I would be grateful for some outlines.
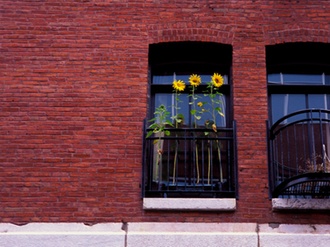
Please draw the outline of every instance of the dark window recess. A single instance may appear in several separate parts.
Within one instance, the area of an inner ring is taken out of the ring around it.
[[[150,97],[148,119],[153,119],[155,110],[163,104],[169,113],[167,120],[173,122],[174,117],[179,112],[183,120],[179,125],[167,126],[168,136],[163,133],[156,133],[146,138],[150,122],[145,121],[143,155],[143,197],[224,197],[233,198],[237,197],[236,152],[235,123],[232,118],[230,79],[230,71],[232,60],[232,46],[208,42],[170,42],[150,45],[149,50],[150,88]],[[216,131],[206,124],[211,117],[206,113],[200,114],[197,120],[191,112],[193,108],[190,88],[188,80],[190,75],[196,74],[201,77],[202,83],[196,87],[194,92],[198,102],[202,102],[206,105],[210,105],[210,98],[205,95],[207,84],[214,73],[221,74],[225,82],[219,89],[219,96],[220,105],[223,115],[219,114],[215,117]],[[187,87],[176,97],[172,84],[174,80],[183,80]],[[179,106],[175,108],[175,103],[178,98]]]
[[[329,44],[309,43],[291,43],[266,47],[268,77],[269,111],[268,129],[269,163],[269,171],[270,193],[271,197],[294,198],[330,198],[330,108],[330,66],[328,60],[330,53],[330,48]]]

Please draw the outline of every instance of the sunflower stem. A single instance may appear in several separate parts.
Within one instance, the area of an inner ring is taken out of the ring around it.
[[[198,145],[196,140],[195,143],[195,155],[196,171],[197,175],[196,182],[198,185],[200,178],[199,168],[198,153]],[[192,85],[192,101],[194,117],[193,119],[194,121],[194,128],[197,128],[196,113],[195,95],[195,87],[196,86]]]
[[[210,175],[211,161],[211,156],[210,147],[208,147],[208,184],[210,184]]]

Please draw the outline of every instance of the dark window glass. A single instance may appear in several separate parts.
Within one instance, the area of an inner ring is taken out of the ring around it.
[[[179,96],[180,101],[179,105],[180,109],[180,113],[184,115],[184,125],[191,127],[194,120],[193,115],[189,113],[192,109],[191,96],[191,91],[189,87],[189,79],[190,75],[195,74],[200,75],[202,83],[197,87],[195,93],[197,98],[196,102],[203,102],[209,105],[210,99],[204,94],[207,90],[207,83],[211,81],[211,76],[215,73],[221,74],[224,80],[224,84],[219,91],[221,94],[221,108],[223,112],[223,116],[217,115],[216,120],[218,127],[224,127],[231,123],[232,113],[231,115],[229,79],[231,63],[231,55],[232,51],[231,46],[213,43],[203,42],[176,42],[174,43],[163,43],[150,45],[149,57],[151,74],[151,98],[149,118],[153,117],[153,113],[156,108],[161,105],[165,105],[170,114],[170,118],[175,115],[175,111],[174,107],[175,101],[175,96],[172,84],[174,80],[181,80],[185,82],[186,88]],[[197,122],[198,126],[204,126],[205,120],[212,118],[205,112]]]
[[[266,54],[268,81],[269,107],[269,149],[270,191],[274,197],[282,197],[329,198],[329,194],[322,192],[326,187],[324,180],[315,180],[316,175],[326,175],[321,179],[330,179],[330,165],[330,65],[329,61],[330,51],[330,45],[321,43],[290,43],[266,47]],[[314,176],[314,181],[308,180]]]
[[[235,197],[237,186],[236,171],[235,125],[232,119],[230,88],[230,71],[232,60],[232,46],[206,42],[170,42],[166,43],[153,44],[149,46],[150,92],[150,99],[148,119],[152,119],[151,124],[147,123],[146,137],[144,141],[144,197]],[[210,90],[208,86],[214,73],[220,74],[223,79],[223,85],[216,89],[212,87],[218,94],[209,95]],[[192,88],[189,82],[189,77],[194,74],[201,77],[201,84],[194,88],[195,100],[192,100]],[[175,93],[172,82],[179,80],[185,82],[185,90]],[[162,114],[167,115],[167,119],[174,125],[167,124],[164,131]],[[180,113],[180,122],[175,122],[175,118]],[[153,113],[157,110],[162,113],[158,115]],[[168,111],[164,114],[164,105]],[[196,108],[198,114],[192,114]],[[216,108],[221,113],[213,112]]]

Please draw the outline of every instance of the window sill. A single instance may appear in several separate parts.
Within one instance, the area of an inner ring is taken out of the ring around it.
[[[211,198],[206,199],[204,198],[143,198],[143,210],[178,210],[209,211],[232,211],[236,210],[236,199],[232,198],[219,199]]]
[[[330,210],[330,199],[303,199],[297,198],[291,199],[279,198],[275,198],[273,199],[272,200],[272,208],[274,211],[281,210]]]

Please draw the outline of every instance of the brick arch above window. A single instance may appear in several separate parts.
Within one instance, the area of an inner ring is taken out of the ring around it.
[[[148,29],[148,38],[150,44],[155,43],[169,42],[190,41],[194,41],[213,42],[232,45],[234,40],[235,32],[233,28],[227,27],[227,25],[211,24],[211,25],[207,23],[203,24],[197,23],[189,23],[186,22],[182,23],[174,23],[158,25],[150,25]]]
[[[265,44],[268,45],[272,45],[284,43],[295,42],[313,42],[330,43],[330,34],[329,30],[321,29],[312,29],[302,28],[300,29],[295,29],[279,30],[275,31],[265,32],[264,35]]]

